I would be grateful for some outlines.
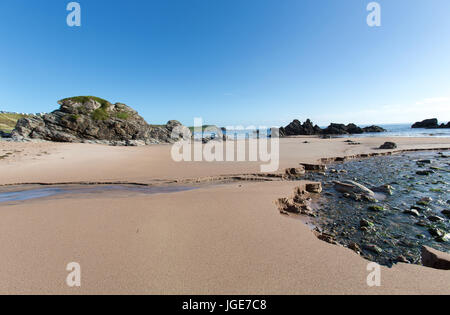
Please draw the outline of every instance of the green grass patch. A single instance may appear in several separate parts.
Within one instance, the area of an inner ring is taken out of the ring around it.
[[[122,111],[123,112],[119,112],[114,115],[119,119],[126,120],[129,118],[130,114],[126,112]]]
[[[109,119],[109,115],[106,109],[100,108],[98,108],[92,113],[91,117],[92,119],[97,121],[101,120],[105,120]]]
[[[7,113],[9,114],[0,114],[0,130],[4,132],[10,132],[14,129],[16,125],[18,120],[22,118],[27,117],[27,115],[17,114],[11,114]]]
[[[74,97],[66,98],[60,101],[61,102],[67,101],[71,101],[79,103],[85,103],[89,101],[89,100],[93,100],[101,104],[101,108],[106,110],[109,108],[110,102],[109,102],[106,100],[98,97],[92,96],[76,96],[78,97]]]

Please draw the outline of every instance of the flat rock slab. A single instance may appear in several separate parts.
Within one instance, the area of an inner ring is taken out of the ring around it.
[[[436,269],[446,270],[450,270],[450,254],[445,253],[423,245],[422,250],[422,263],[424,266]]]

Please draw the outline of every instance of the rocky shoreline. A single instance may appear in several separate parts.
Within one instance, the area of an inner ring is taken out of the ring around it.
[[[314,232],[319,239],[335,245],[342,245],[356,252],[365,258],[389,266],[398,262],[420,264],[433,268],[448,270],[449,262],[446,252],[450,252],[450,217],[448,208],[450,200],[444,200],[446,195],[445,191],[449,192],[446,180],[450,171],[446,168],[448,156],[443,153],[436,155],[432,153],[417,153],[399,156],[381,153],[379,157],[368,160],[351,160],[351,156],[347,158],[324,159],[324,163],[333,162],[327,170],[324,164],[310,168],[301,179],[323,183],[311,198],[311,191],[302,185],[296,191],[294,197],[288,199],[284,198],[277,201],[281,214],[301,214],[311,217],[316,227]],[[409,175],[411,168],[419,168],[413,171],[413,175]],[[430,184],[420,182],[424,177]],[[322,191],[321,198],[316,194]],[[367,167],[367,172],[360,170]],[[340,163],[349,160],[353,162]],[[414,179],[420,180],[414,184]],[[409,207],[410,202],[414,203]]]

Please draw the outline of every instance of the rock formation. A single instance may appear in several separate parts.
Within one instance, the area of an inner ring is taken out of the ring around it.
[[[371,126],[362,128],[365,133],[375,133],[386,132],[387,130],[383,128],[378,126],[373,125]]]
[[[338,124],[332,123],[327,128],[323,130],[323,134],[330,135],[335,135],[356,134],[360,134],[364,133],[364,130],[354,124],[350,124],[346,125],[342,124]]]
[[[128,145],[133,146],[160,143],[170,143],[179,139],[172,139],[171,134],[175,127],[183,128],[180,122],[170,121],[166,126],[151,126],[133,109],[124,104],[118,103],[114,104],[97,97],[86,96],[69,98],[59,101],[60,109],[42,116],[32,116],[20,119],[12,133],[12,138],[17,141],[32,139],[52,141],[56,142],[97,143],[116,145]]]
[[[279,128],[279,133],[280,137],[288,136],[311,135],[341,135],[356,134],[360,134],[368,132],[385,132],[386,130],[382,128],[377,126],[373,126],[361,128],[356,125],[352,123],[347,125],[341,124],[337,124],[333,123],[325,129],[322,129],[318,126],[313,124],[310,119],[307,119],[305,123],[302,124],[299,120],[295,120],[287,126]]]
[[[312,122],[308,119],[307,119],[305,123],[302,124],[299,120],[295,120],[287,126],[283,128],[284,127],[280,128],[280,136],[286,136],[307,135],[316,135],[320,134],[322,130],[321,129],[320,127],[316,125],[314,126]]]
[[[450,128],[450,122],[449,122],[446,124],[443,123],[440,125],[439,126],[438,119],[434,118],[432,119],[427,119],[420,122],[415,122],[417,123],[413,124],[411,128],[420,128],[431,129],[446,128]]]

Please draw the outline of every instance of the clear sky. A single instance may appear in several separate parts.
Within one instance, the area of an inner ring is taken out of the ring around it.
[[[206,123],[222,125],[283,125],[295,118],[302,120],[310,118],[322,126],[332,122],[378,123],[401,123],[436,117],[443,121],[450,120],[450,0],[379,0],[382,11],[381,28],[369,28],[366,22],[368,0],[87,0],[80,0],[82,27],[69,28],[66,23],[68,0],[0,0],[0,110],[24,112],[48,112],[57,108],[56,100],[75,95],[93,95],[132,106],[150,123],[164,123],[172,118],[192,126],[194,117],[203,117]]]

